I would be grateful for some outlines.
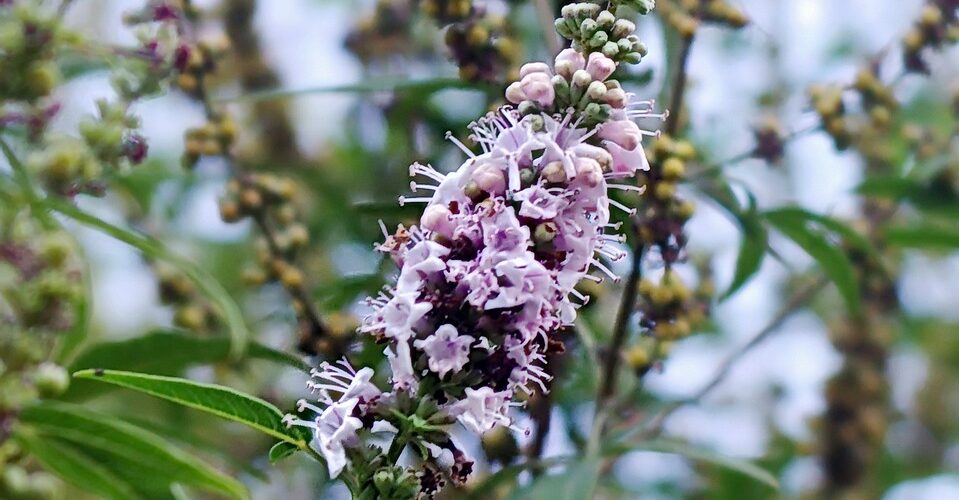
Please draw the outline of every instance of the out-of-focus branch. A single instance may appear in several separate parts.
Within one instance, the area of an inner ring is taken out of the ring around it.
[[[314,340],[330,336],[330,331],[316,309],[310,293],[305,284],[300,271],[295,271],[288,258],[278,242],[278,237],[263,211],[255,211],[249,214],[265,240],[273,266],[292,271],[287,275],[283,273],[283,284],[289,295],[294,301],[294,307],[300,322],[300,340],[307,339]],[[192,95],[202,104],[206,118],[211,123],[216,123],[223,119],[221,112],[217,110],[216,105],[207,87],[207,68],[201,68],[195,75],[195,85],[192,90]],[[233,178],[243,188],[253,188],[255,178],[240,165],[234,153],[228,147],[218,153],[228,166]],[[238,0],[233,5],[248,8],[246,15],[251,17],[254,1]],[[300,350],[312,355],[317,354],[307,347],[307,343],[299,342]],[[246,21],[251,23],[251,18],[247,16]],[[249,41],[243,43],[249,45]]]
[[[637,242],[633,249],[630,273],[625,281],[623,295],[614,325],[612,338],[608,350],[599,392],[597,406],[602,407],[606,400],[615,392],[620,362],[620,352],[625,342],[629,328],[629,321],[634,310],[637,299],[638,283],[642,276],[642,262],[646,249],[644,241],[635,234]],[[683,104],[688,68],[688,61],[694,37],[691,35],[682,37],[674,82],[670,108],[672,112],[667,119],[664,132],[670,135],[676,134],[679,124],[679,111]],[[638,225],[633,222],[634,234]]]
[[[245,93],[278,89],[280,82],[279,77],[263,56],[261,42],[252,24],[257,4],[256,0],[227,0],[224,5],[223,18],[225,31],[230,41],[234,56],[240,84]],[[257,117],[259,138],[272,160],[289,163],[298,163],[301,159],[296,143],[295,131],[291,124],[287,105],[282,101],[256,101],[252,104],[253,114]]]
[[[758,331],[749,341],[736,351],[731,354],[722,362],[710,381],[688,398],[681,401],[677,401],[650,418],[647,424],[641,428],[641,435],[645,438],[653,437],[660,432],[667,418],[674,412],[683,406],[701,401],[707,395],[722,383],[729,375],[737,362],[756,347],[767,339],[781,327],[784,322],[816,296],[830,281],[824,277],[819,277],[815,281],[795,292],[772,318],[769,323]]]

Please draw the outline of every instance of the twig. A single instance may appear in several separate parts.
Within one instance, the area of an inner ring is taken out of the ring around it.
[[[640,428],[644,438],[652,437],[659,433],[665,421],[671,414],[684,405],[695,403],[701,400],[724,381],[728,376],[737,362],[753,349],[768,338],[780,328],[784,322],[815,296],[818,292],[828,284],[829,280],[824,277],[820,277],[811,284],[797,291],[780,309],[767,325],[761,329],[742,347],[730,355],[722,362],[710,381],[688,398],[680,401],[675,402],[651,418],[646,425]]]
[[[310,294],[303,283],[295,286],[284,287],[292,299],[298,302],[302,317],[309,329],[309,336],[312,340],[328,336],[329,331],[315,307]],[[205,74],[201,74],[197,79],[195,95],[202,105],[207,120],[214,121],[219,119],[220,115],[215,108],[215,103],[206,86]],[[267,243],[272,258],[287,261],[277,242],[276,236],[261,212],[252,216],[254,221]],[[238,163],[230,151],[224,149],[222,157],[233,177],[243,184],[248,182],[249,176]]]
[[[615,389],[618,372],[619,352],[626,338],[630,319],[634,310],[637,298],[638,284],[641,278],[643,256],[645,252],[645,245],[641,240],[633,250],[630,273],[625,284],[622,301],[620,303],[608,352],[608,358],[603,366],[603,372],[597,406],[602,407],[604,402],[612,395]]]
[[[626,339],[629,322],[637,299],[638,283],[642,276],[642,261],[646,248],[644,242],[639,240],[633,250],[631,269],[626,281],[622,300],[619,307],[608,351],[608,357],[604,366],[604,370],[597,402],[598,407],[602,407],[615,390],[620,359],[619,353]],[[665,133],[672,135],[676,133],[679,124],[678,120],[684,97],[687,78],[687,65],[694,37],[689,35],[682,38],[670,108],[671,112],[665,125]],[[637,225],[633,224],[634,230]]]
[[[694,35],[688,35],[681,38],[681,45],[677,67],[677,71],[673,85],[673,92],[669,109],[670,113],[667,119],[664,132],[669,135],[675,135],[678,131],[679,121],[685,96],[686,87],[688,76],[688,59],[690,55],[694,37]]]

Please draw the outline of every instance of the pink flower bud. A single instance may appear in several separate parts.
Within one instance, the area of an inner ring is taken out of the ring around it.
[[[484,163],[476,168],[472,175],[472,181],[481,189],[493,195],[500,194],[506,191],[506,179],[503,170],[494,164],[488,163]]]
[[[599,164],[594,159],[580,157],[575,160],[576,175],[578,180],[590,187],[597,187],[603,180],[603,174],[602,169]]]
[[[638,126],[630,120],[617,120],[604,123],[599,127],[598,137],[604,140],[610,141],[627,150],[633,150],[641,144],[642,134]]]
[[[616,63],[598,51],[590,54],[586,69],[590,74],[594,80],[603,81],[607,79],[616,70]]]
[[[592,77],[587,71],[583,70],[578,70],[573,74],[572,81],[573,85],[578,87],[584,90],[592,81]]]
[[[626,92],[620,88],[613,88],[607,90],[605,97],[605,102],[614,108],[620,109],[625,107],[628,99]]]
[[[555,59],[555,68],[557,73],[568,79],[572,78],[573,73],[584,68],[586,64],[584,57],[576,50],[569,48],[560,52]]]
[[[451,213],[446,206],[439,204],[429,205],[425,210],[421,218],[421,226],[426,229],[451,239],[453,233],[454,227],[451,217]]]
[[[526,96],[521,87],[520,82],[512,82],[507,88],[505,94],[506,99],[510,102],[514,104],[518,104],[525,100]]]
[[[520,87],[527,98],[533,100],[542,107],[546,108],[551,106],[555,97],[555,92],[549,75],[545,73],[538,73],[532,73],[524,77],[520,83]]]
[[[521,79],[531,74],[536,73],[544,73],[548,75],[548,76],[552,76],[549,66],[547,64],[540,62],[532,62],[523,65],[520,70],[520,77]]]

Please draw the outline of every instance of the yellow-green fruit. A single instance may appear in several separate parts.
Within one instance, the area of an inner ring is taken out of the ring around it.
[[[200,307],[196,305],[187,305],[177,310],[174,317],[174,325],[191,330],[197,330],[203,327],[206,321],[206,315],[204,310]]]
[[[685,200],[679,204],[676,208],[676,215],[681,218],[685,220],[691,218],[695,211],[695,204],[689,200]]]
[[[655,197],[661,201],[665,201],[672,198],[676,192],[676,185],[671,182],[662,182],[656,185],[654,192]]]
[[[59,71],[56,65],[51,62],[39,62],[31,65],[27,70],[25,77],[25,81],[31,94],[38,97],[46,96],[50,93],[59,81]]]
[[[685,165],[683,161],[676,157],[671,157],[664,162],[662,168],[662,174],[665,179],[674,181],[682,178],[685,174]]]
[[[289,289],[301,287],[304,280],[303,274],[296,268],[292,266],[288,266],[280,275],[280,279],[283,285]]]
[[[481,445],[488,458],[504,463],[509,463],[518,455],[519,449],[516,440],[508,428],[499,425],[481,436]]]
[[[651,301],[658,306],[664,306],[670,304],[675,298],[670,287],[666,286],[660,286],[653,289],[649,295]]]
[[[641,296],[649,297],[656,286],[653,282],[647,279],[642,279],[638,286],[638,290]]]
[[[650,354],[646,349],[646,348],[640,345],[633,345],[624,352],[624,358],[629,366],[635,370],[642,370],[649,366],[651,359]]]

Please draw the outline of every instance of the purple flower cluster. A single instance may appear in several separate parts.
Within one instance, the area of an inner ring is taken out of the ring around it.
[[[448,134],[469,158],[457,169],[447,175],[421,163],[411,165],[412,189],[430,196],[400,198],[400,203],[426,203],[419,226],[399,229],[377,247],[390,255],[401,270],[395,285],[367,301],[374,309],[359,329],[384,344],[391,371],[391,390],[382,394],[369,383],[371,369],[355,371],[327,365],[312,388],[343,394],[336,402],[323,392],[324,409],[303,404],[318,413],[314,422],[292,421],[316,429],[317,439],[334,475],[343,468],[343,447],[356,446],[356,432],[366,424],[372,428],[385,413],[376,409],[405,395],[435,400],[437,412],[479,434],[499,425],[512,426],[510,411],[518,391],[547,390],[546,354],[561,347],[554,334],[575,320],[578,306],[589,299],[574,288],[583,279],[602,281],[593,271],[617,280],[603,262],[620,260],[626,253],[618,247],[624,237],[612,233],[619,225],[610,224],[610,207],[634,212],[607,196],[609,188],[642,191],[638,186],[613,183],[648,167],[640,142],[645,133],[630,118],[652,115],[651,103],[622,104],[607,122],[587,129],[575,112],[522,115],[508,105],[470,125],[470,139],[483,150],[479,155]],[[587,62],[576,52],[565,51],[557,57],[558,73],[590,72],[594,78],[608,78],[616,64],[596,53]],[[551,69],[538,62],[522,68],[523,83],[509,87],[548,106]]]

